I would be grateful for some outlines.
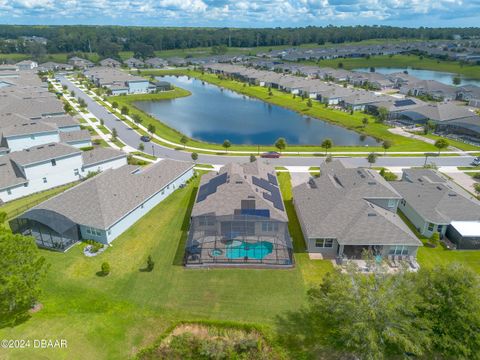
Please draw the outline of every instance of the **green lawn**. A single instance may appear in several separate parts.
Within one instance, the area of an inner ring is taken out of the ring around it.
[[[273,89],[271,97],[268,93],[268,89],[258,86],[246,86],[243,82],[221,79],[214,75],[191,70],[180,70],[168,71],[148,70],[141,73],[146,76],[150,75],[183,74],[194,77],[221,87],[230,89],[239,93],[254,97],[269,103],[290,109],[307,116],[324,120],[329,122],[355,131],[362,134],[385,140],[391,140],[394,145],[388,151],[435,151],[433,145],[390,133],[387,126],[377,123],[368,115],[358,112],[351,114],[341,111],[325,108],[322,104],[314,102],[312,107],[308,107],[305,101],[299,97],[293,98],[291,94],[287,94]],[[130,104],[133,111],[143,115],[145,125],[151,123],[157,127],[157,134],[171,141],[179,142],[182,134],[148,115],[132,105],[132,101],[139,101],[143,99],[134,95],[115,98],[109,100],[124,104]],[[334,146],[333,151],[372,151],[383,152],[381,146],[365,148],[367,147]],[[288,145],[286,151],[310,151],[325,152],[319,145]],[[202,142],[191,139],[187,145],[191,146],[222,150],[221,145]],[[259,147],[248,145],[233,145],[230,150],[250,151],[257,153]],[[361,124],[364,117],[370,118],[370,123],[366,128]],[[275,150],[274,146],[261,146],[261,151],[270,151]]]
[[[320,281],[325,272],[331,269],[331,263],[324,261],[310,261],[303,250],[298,233],[298,223],[292,228],[296,251],[296,267],[290,270],[226,269],[186,269],[181,265],[189,215],[198,183],[198,178],[184,189],[178,190],[155,208],[114,242],[112,247],[96,258],[87,258],[81,254],[82,246],[76,246],[64,254],[47,251],[41,251],[51,266],[44,284],[44,292],[40,299],[44,308],[27,321],[15,327],[0,330],[0,337],[30,339],[41,338],[68,339],[68,350],[45,350],[25,349],[0,352],[0,358],[17,359],[59,358],[68,359],[128,359],[140,349],[150,344],[174,321],[205,319],[255,323],[270,330],[278,315],[299,309],[305,302],[306,290],[310,284]],[[104,261],[109,261],[112,270],[108,277],[103,278],[95,275]],[[148,254],[155,260],[155,270],[150,273],[138,271],[145,265]],[[286,176],[281,176],[282,190],[289,192]],[[290,215],[291,206],[286,200]]]
[[[480,66],[471,64],[472,65],[462,65],[461,63],[454,61],[445,61],[411,55],[396,55],[392,57],[388,56],[376,56],[368,58],[355,58],[339,59],[323,60],[316,62],[310,61],[306,61],[303,63],[314,64],[323,67],[330,67],[337,68],[339,63],[342,63],[344,69],[349,69],[372,67],[392,67],[422,69],[454,73],[463,75],[466,77],[474,79],[480,79]]]
[[[478,146],[467,144],[460,141],[455,140],[447,138],[448,143],[452,146],[465,151],[474,151],[479,150],[480,152],[480,147]],[[421,136],[435,140],[441,139],[442,137],[437,135],[431,134],[421,134]]]

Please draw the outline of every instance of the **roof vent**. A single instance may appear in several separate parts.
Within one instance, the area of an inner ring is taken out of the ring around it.
[[[373,217],[378,216],[374,213],[368,213],[368,217]]]
[[[368,185],[376,185],[376,182],[368,182]]]
[[[436,186],[437,190],[442,191],[443,190],[442,187],[438,186]]]
[[[454,193],[449,193],[448,196],[452,197],[456,197],[458,195]]]

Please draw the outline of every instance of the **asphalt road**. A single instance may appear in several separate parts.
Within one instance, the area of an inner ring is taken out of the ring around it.
[[[77,98],[84,99],[90,112],[100,119],[104,120],[106,126],[111,129],[116,128],[119,137],[124,143],[136,149],[141,142],[140,137],[133,129],[118,119],[103,107],[97,103],[70,81],[63,76],[58,78],[63,85],[67,85],[69,90],[73,90]],[[191,161],[190,153],[171,149],[151,142],[149,143],[144,143],[145,147],[144,152],[163,158],[168,158],[178,160]],[[379,157],[374,166],[402,167],[423,166],[425,162],[425,157],[406,157],[397,156],[393,157]],[[282,157],[278,159],[268,159],[269,163],[275,166],[318,166],[325,159],[322,157]],[[244,162],[249,161],[249,156],[228,156],[199,154],[198,163],[207,164],[221,165],[232,162]],[[444,156],[446,157],[429,158],[428,163],[434,163],[438,166],[468,166],[473,160],[473,156]],[[356,167],[369,165],[365,157],[345,157],[342,160],[346,166]]]

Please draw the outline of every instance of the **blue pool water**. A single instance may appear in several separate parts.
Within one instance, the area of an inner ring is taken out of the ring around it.
[[[269,242],[261,241],[260,242],[252,243],[241,242],[241,244],[236,246],[227,246],[226,253],[227,258],[234,259],[242,258],[247,257],[252,259],[256,259],[260,260],[272,252],[273,248],[273,244]]]

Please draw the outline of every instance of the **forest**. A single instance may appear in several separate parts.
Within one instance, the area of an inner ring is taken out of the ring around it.
[[[319,44],[332,43],[336,44],[373,39],[423,39],[427,40],[444,39],[451,39],[458,35],[465,39],[480,37],[480,28],[407,28],[383,26],[352,26],[338,27],[334,26],[293,28],[177,28],[155,27],[97,26],[38,26],[0,25],[0,53],[6,54],[17,53],[37,56],[46,54],[84,52],[95,52],[104,57],[116,57],[120,51],[131,51],[144,57],[152,56],[155,51],[221,46],[240,47],[277,46],[279,45],[294,46],[305,44]],[[46,44],[29,40],[33,36],[47,39]]]

